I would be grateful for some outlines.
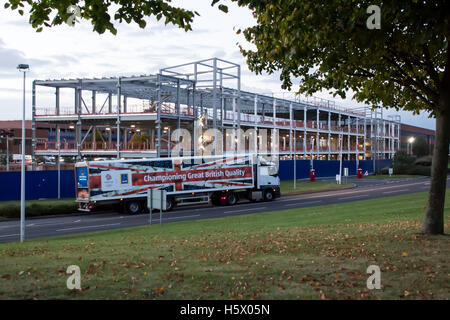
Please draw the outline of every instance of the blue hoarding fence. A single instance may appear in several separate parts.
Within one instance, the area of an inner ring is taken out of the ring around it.
[[[26,200],[35,200],[45,198],[57,198],[58,194],[58,172],[56,171],[27,171],[25,176],[26,180],[25,184],[26,188],[25,192]],[[21,172],[0,172],[0,201],[20,200]],[[75,198],[75,183],[74,170],[61,170],[61,198]]]
[[[315,171],[316,178],[334,178],[339,172],[340,161],[333,161],[315,160],[313,164]],[[293,180],[294,164],[294,160],[280,160],[279,175],[281,180]],[[310,175],[310,160],[296,160],[296,178],[300,180],[303,179],[309,179]],[[355,159],[352,161],[342,161],[342,174],[344,174],[344,168],[348,168],[350,176],[357,176],[357,167]],[[371,175],[374,171],[374,167],[373,160],[359,160],[359,168],[362,168],[363,174],[367,171]],[[390,166],[393,160],[385,159],[387,160],[377,160],[376,166],[377,170]]]
[[[57,198],[58,192],[57,171],[26,171],[26,200],[33,200],[45,198]],[[0,172],[0,201],[20,200],[20,172]],[[316,175],[317,178],[334,177],[339,173],[339,161],[321,161],[317,160],[313,162]],[[75,175],[74,170],[61,170],[61,198],[75,198]],[[279,175],[281,180],[293,180],[294,164],[294,160],[280,160]],[[297,179],[308,179],[310,172],[310,160],[297,160]],[[364,174],[367,170],[369,174],[373,173],[373,160],[363,160],[358,162]],[[350,177],[357,175],[356,166],[356,161],[343,161],[343,168],[348,168]],[[377,169],[381,169],[390,165],[393,160],[377,160]]]

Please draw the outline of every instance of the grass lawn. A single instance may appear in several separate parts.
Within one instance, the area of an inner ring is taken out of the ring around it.
[[[199,221],[191,221],[140,227],[120,230],[15,243],[0,244],[0,299],[18,298],[55,299],[291,299],[449,299],[450,241],[449,236],[422,236],[417,234],[421,227],[426,193],[392,197],[334,205],[289,210]],[[66,270],[69,265],[78,265],[81,269],[81,291],[68,291]],[[366,270],[369,265],[378,265],[381,269],[381,290],[368,290],[365,285],[368,277]],[[446,220],[450,211],[450,196],[447,192]]]
[[[417,178],[422,177],[424,176],[418,175],[405,175],[407,174],[401,175],[403,174],[389,176],[388,174],[384,175],[384,174],[382,175],[370,175],[363,178],[366,179],[366,178],[373,179],[388,179],[405,178]]]
[[[293,188],[293,180],[286,181],[281,181],[280,187],[282,195],[293,194],[298,194],[305,193],[322,191],[333,190],[352,187],[354,185],[350,183],[344,184],[344,183],[340,185],[335,182],[331,181],[324,181],[316,180],[315,182],[311,182],[306,180],[297,180],[296,189]]]

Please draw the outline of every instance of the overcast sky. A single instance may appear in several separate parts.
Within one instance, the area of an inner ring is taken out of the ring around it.
[[[161,68],[207,58],[217,57],[242,64],[242,89],[259,93],[282,93],[278,75],[270,75],[256,76],[249,72],[236,44],[238,42],[248,47],[242,35],[236,35],[235,30],[253,25],[254,20],[249,10],[229,3],[230,12],[226,14],[209,6],[210,0],[195,1],[177,0],[173,3],[199,12],[201,16],[195,19],[192,32],[185,32],[172,26],[149,19],[146,29],[141,29],[135,25],[116,25],[119,33],[115,36],[106,31],[102,36],[93,32],[90,23],[83,21],[74,27],[64,25],[47,29],[37,34],[28,23],[28,18],[0,7],[0,120],[22,119],[21,102],[22,79],[15,67],[20,63],[27,63],[32,67],[26,82],[29,90],[34,79],[49,79],[111,76],[141,74],[154,74]],[[429,119],[427,113],[416,116],[406,112],[401,112],[402,122],[435,130],[434,119]],[[349,96],[346,100],[334,98],[325,91],[315,95],[319,97],[335,100],[337,104],[346,107],[362,107]],[[31,118],[31,92],[27,89],[27,118]],[[44,99],[38,101],[38,106],[43,107],[52,101]],[[395,110],[387,110],[384,114],[397,114]]]

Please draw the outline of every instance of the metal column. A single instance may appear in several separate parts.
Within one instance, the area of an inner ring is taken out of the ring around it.
[[[108,113],[111,114],[113,113],[112,108],[112,95],[110,92],[108,95]]]
[[[177,83],[177,92],[176,102],[177,122],[177,146],[178,150],[177,151],[178,155],[176,156],[181,156],[180,153],[180,140],[181,134],[180,136],[181,123],[181,119],[180,100],[180,81],[178,78]],[[170,146],[171,137],[169,137],[169,144]],[[169,150],[169,157],[171,154],[171,150]],[[187,105],[189,105],[189,101],[187,101]]]
[[[214,130],[213,151],[213,155],[216,155],[217,147],[217,96],[217,59],[214,59],[213,66],[213,126]]]
[[[35,120],[36,112],[36,86],[35,81],[33,81],[32,86],[32,139],[31,143],[32,149],[31,153],[32,159],[32,169],[34,172],[35,168],[35,159],[36,139],[36,118]]]
[[[81,159],[81,142],[82,136],[81,138],[82,132],[81,111],[82,110],[81,106],[82,100],[81,102],[82,92],[82,80],[80,79],[77,87],[75,90],[75,96],[77,117],[76,130],[77,153],[77,160],[80,161]]]
[[[328,155],[327,159],[330,160],[331,160],[331,113],[329,110],[328,115],[328,143],[327,141],[328,147]]]
[[[277,144],[275,143],[275,139],[279,139],[278,138],[276,134],[276,100],[274,97],[273,102],[273,128],[271,146],[271,153],[272,157],[273,155],[276,150],[275,151],[275,146],[279,144]]]
[[[256,154],[260,153],[258,151],[258,138],[257,119],[257,110],[258,98],[257,94],[255,94],[254,101],[254,119],[255,123],[254,124],[254,153]]]
[[[367,148],[366,144],[367,142],[367,120],[365,115],[364,120],[364,137],[363,141],[364,153],[364,160],[366,160],[366,156]],[[366,116],[366,111],[365,114]]]
[[[55,90],[55,111],[57,116],[61,115],[60,114],[60,90],[58,86]]]
[[[319,108],[317,108],[316,115],[317,119],[316,120],[317,125],[316,140],[317,138],[316,144],[316,148],[317,160],[321,160],[319,159],[320,149],[320,131],[319,133],[320,127],[320,112]]]
[[[117,155],[117,159],[119,159],[121,158],[120,151],[121,150],[120,145],[120,124],[121,104],[121,79],[119,76],[117,83],[116,88],[117,86],[117,119],[116,123],[117,127],[116,132],[117,130],[116,139],[116,145]]]
[[[303,144],[304,154],[304,158],[306,161],[307,153],[307,119],[307,108],[305,105],[304,110],[304,133]]]
[[[351,147],[350,149],[351,139],[351,118],[349,115],[347,119],[348,121],[348,129],[347,146],[347,160],[350,160],[350,155]]]
[[[293,105],[294,104],[290,103],[289,108],[290,125],[289,136],[289,141],[290,159],[294,158],[293,157],[293,135],[292,137],[293,129]]]
[[[157,139],[156,145],[157,149],[157,158],[161,157],[161,119],[162,95],[161,91],[162,89],[161,80],[161,76],[159,73],[157,76],[157,119],[156,123]]]

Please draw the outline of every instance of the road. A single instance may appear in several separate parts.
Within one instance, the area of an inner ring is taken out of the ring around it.
[[[352,179],[348,181],[356,184],[356,188],[308,194],[285,196],[271,202],[259,202],[255,203],[243,202],[235,206],[215,207],[203,205],[178,208],[169,213],[164,213],[162,219],[163,223],[192,220],[216,218],[287,209],[310,207],[349,202],[425,191],[429,190],[429,178],[423,177],[419,178],[383,179]],[[26,221],[26,239],[40,238],[125,228],[149,224],[149,214],[144,214],[132,216],[113,212],[103,213],[78,214],[53,217],[37,218],[31,218]],[[19,241],[19,220],[7,220],[0,222],[0,242]],[[154,213],[152,219],[154,223],[159,223],[159,213]]]

